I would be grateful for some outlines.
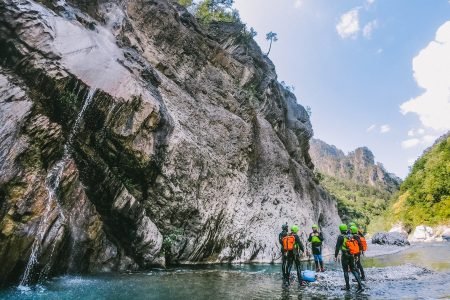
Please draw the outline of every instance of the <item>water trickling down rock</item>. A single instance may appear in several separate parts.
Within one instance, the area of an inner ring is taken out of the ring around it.
[[[0,0],[0,90],[0,131],[2,138],[0,145],[0,244],[0,282],[19,282],[32,256],[34,242],[39,239],[39,260],[32,266],[33,274],[50,274],[142,269],[169,263],[274,261],[280,256],[276,235],[284,222],[297,223],[307,232],[313,223],[319,223],[325,234],[327,251],[336,238],[336,227],[339,222],[335,201],[315,182],[308,150],[313,133],[308,114],[291,93],[278,84],[274,66],[254,42],[244,43],[241,38],[242,26],[238,24],[214,24],[205,29],[183,8],[169,1],[105,1],[101,4],[82,1],[36,3],[30,0]],[[78,122],[90,86],[97,88],[94,100]],[[49,202],[48,178],[57,191]],[[54,169],[60,162],[64,167]]]

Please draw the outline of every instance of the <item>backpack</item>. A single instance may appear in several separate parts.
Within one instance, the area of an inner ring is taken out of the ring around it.
[[[312,236],[311,241],[311,243],[321,243],[321,241],[319,237],[317,236]]]
[[[362,251],[367,251],[367,247],[368,248],[366,239],[362,236],[360,236],[360,240],[362,245]]]
[[[349,237],[344,237],[343,248],[344,251],[349,251],[347,252],[351,255],[356,255],[360,253],[358,242],[352,235],[347,236]]]
[[[294,250],[295,242],[295,237],[293,235],[289,235],[284,237],[283,236],[282,242],[283,246],[283,250],[287,251],[291,251]]]

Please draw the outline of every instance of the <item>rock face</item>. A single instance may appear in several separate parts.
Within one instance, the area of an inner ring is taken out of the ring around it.
[[[372,244],[389,245],[403,246],[410,245],[407,235],[397,232],[378,232],[373,235],[372,240]]]
[[[375,187],[380,187],[390,192],[397,191],[401,182],[400,178],[391,173],[388,173],[380,163],[375,163],[374,156],[372,152],[366,147],[361,147],[345,155],[343,151],[318,139],[311,139],[310,154],[316,169],[320,172],[327,175],[346,180]]]
[[[446,241],[450,240],[450,228],[447,226],[440,225],[442,226],[431,227],[422,225],[416,227],[412,234],[410,236],[410,241],[415,242],[437,242]]]
[[[0,0],[0,221],[0,283],[27,282],[53,274],[149,268],[169,263],[204,262],[272,261],[280,257],[276,237],[281,225],[287,221],[307,228],[318,222],[324,231],[327,248],[335,241],[334,233],[339,220],[335,201],[313,180],[312,166],[308,151],[312,130],[307,111],[296,102],[295,96],[277,82],[274,66],[262,53],[255,43],[242,38],[242,24],[213,24],[207,29],[201,28],[185,9],[167,1],[56,1]]]
[[[421,225],[416,227],[412,235],[412,239],[416,241],[424,241],[433,237],[433,229],[430,227]]]
[[[402,223],[398,223],[394,225],[393,226],[389,231],[391,234],[391,232],[395,232],[400,233],[404,235],[408,235],[408,233],[406,229]]]
[[[334,196],[338,202],[339,215],[344,222],[354,221],[360,226],[367,226],[376,218],[384,212],[392,196],[399,188],[401,180],[393,174],[387,172],[381,164],[375,162],[373,153],[366,147],[359,148],[349,154],[345,155],[343,151],[320,140],[313,139],[311,143],[310,154],[317,173],[317,177],[328,192]]]
[[[444,229],[441,235],[442,239],[446,241],[450,241],[450,228],[446,228],[445,231]]]

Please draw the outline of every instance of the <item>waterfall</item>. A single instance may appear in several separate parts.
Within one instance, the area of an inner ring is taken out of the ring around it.
[[[91,102],[97,89],[91,88],[85,97],[83,104],[71,129],[67,140],[64,146],[64,150],[62,158],[52,167],[46,178],[46,187],[48,195],[44,212],[39,222],[37,234],[33,242],[30,256],[18,288],[26,290],[34,267],[38,261],[39,253],[47,227],[49,218],[52,210],[52,205],[55,204],[63,220],[66,220],[57,197],[57,190],[59,187],[65,167],[70,158],[72,151],[72,147],[74,139],[77,134],[85,113]],[[44,272],[50,271],[50,267],[45,266]],[[55,249],[55,244],[49,257],[51,258]]]

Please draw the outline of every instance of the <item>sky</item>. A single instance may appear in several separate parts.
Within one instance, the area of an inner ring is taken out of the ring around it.
[[[267,51],[269,45],[265,38],[268,31],[276,32],[279,40],[274,44],[269,56],[276,66],[279,81],[285,81],[287,85],[294,86],[298,104],[311,107],[314,136],[347,152],[366,145],[374,153],[376,161],[381,162],[388,171],[404,178],[415,160],[441,135],[450,130],[450,0],[235,0],[234,7],[238,9],[243,22],[255,29],[258,34],[255,38],[263,51]]]

